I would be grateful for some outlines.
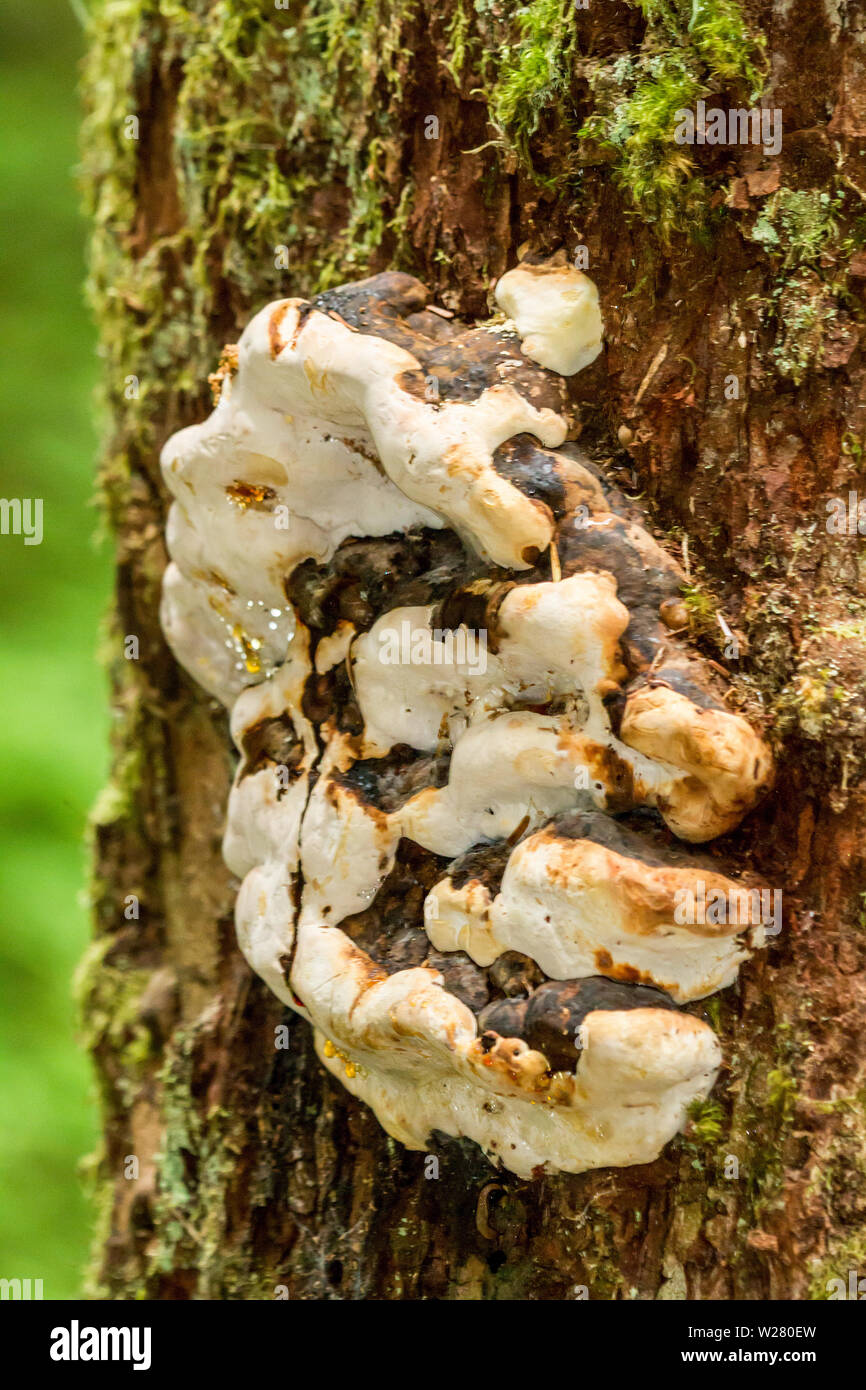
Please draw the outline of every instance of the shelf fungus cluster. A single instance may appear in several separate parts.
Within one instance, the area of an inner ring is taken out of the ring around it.
[[[765,935],[759,896],[700,845],[734,828],[770,783],[770,756],[754,729],[726,709],[717,676],[690,652],[680,633],[682,575],[625,499],[574,443],[567,379],[601,352],[602,325],[595,285],[567,265],[520,265],[495,290],[503,315],[471,328],[431,305],[421,282],[396,272],[266,308],[249,323],[216,386],[219,398],[210,419],[169,439],[162,464],[172,497],[161,621],[177,660],[228,708],[240,759],[227,811],[224,857],[241,882],[235,915],[240,949],[273,992],[312,1023],[321,1062],[408,1147],[423,1148],[434,1130],[475,1140],[493,1160],[522,1175],[649,1162],[682,1125],[689,1104],[710,1092],[721,1058],[714,1031],[687,1005],[728,984]],[[735,907],[719,921],[678,911],[678,903],[715,892]]]

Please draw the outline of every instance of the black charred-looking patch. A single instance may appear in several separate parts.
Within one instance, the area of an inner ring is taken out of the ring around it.
[[[588,840],[622,856],[635,860],[651,868],[687,868],[718,873],[718,866],[706,852],[694,851],[675,838],[655,811],[642,808],[619,820],[600,812],[569,811],[556,816],[545,828],[547,835],[569,840]]]
[[[301,312],[302,323],[313,310],[334,316],[360,333],[381,337],[411,353],[420,364],[420,370],[408,370],[397,377],[401,387],[416,398],[430,400],[429,378],[436,378],[436,400],[470,403],[491,386],[507,383],[536,407],[563,411],[566,399],[566,386],[556,374],[548,372],[524,356],[517,333],[502,331],[481,332],[427,308],[429,293],[421,281],[401,272],[387,272],[319,294]]]
[[[442,973],[446,990],[457,997],[473,1012],[477,1012],[487,1004],[491,993],[485,970],[474,963],[464,951],[441,953],[430,946],[425,963]]]
[[[442,987],[475,1012],[490,998],[490,990],[485,971],[462,952],[440,953],[433,948],[423,926],[423,902],[428,892],[442,877],[444,861],[439,857],[404,839],[398,848],[394,866],[384,881],[371,907],[342,921],[339,926],[378,965],[392,974],[400,970],[426,965],[441,972],[444,978]]]
[[[628,523],[618,516],[607,514],[595,520],[590,516],[588,524],[577,526],[569,519],[558,528],[556,539],[563,575],[569,575],[583,571],[609,571],[616,580],[618,598],[629,611],[630,621],[623,640],[626,647],[633,646],[645,662],[651,662],[663,637],[658,611],[662,602],[679,597],[682,582],[672,564],[670,569],[650,563],[627,534]]]
[[[293,781],[298,775],[304,752],[288,714],[262,720],[245,731],[241,740],[244,759],[242,777],[250,776],[270,764],[285,766],[289,773],[289,780]]]
[[[601,745],[593,755],[592,762],[593,775],[602,782],[605,789],[607,810],[611,815],[630,811],[635,806],[635,776],[633,766],[608,745]]]
[[[371,906],[362,912],[345,917],[339,927],[378,964],[390,972],[422,964],[430,949],[430,943],[423,926],[423,904],[425,896],[440,877],[441,858],[407,840],[402,840],[397,850],[394,866],[384,880]]]
[[[431,619],[431,628],[456,631],[462,624],[475,632],[486,631],[488,648],[495,653],[499,649],[497,620],[499,609],[506,596],[516,586],[512,580],[478,579],[471,583],[451,589],[434,610]]]
[[[447,784],[450,760],[448,756],[435,756],[419,752],[404,744],[396,744],[384,758],[358,760],[346,771],[333,774],[334,781],[357,794],[361,800],[385,813],[395,812],[416,793],[431,787],[438,789]]]
[[[524,998],[543,983],[547,978],[541,969],[529,956],[517,951],[506,951],[488,967],[488,978],[493,989],[508,998]]]
[[[632,686],[625,689],[619,688],[610,692],[603,697],[602,702],[605,708],[610,725],[611,732],[615,738],[620,738],[621,728],[627,696]]]
[[[380,335],[407,347],[410,340],[417,336],[410,328],[403,329],[405,344],[396,336],[403,327],[403,320],[409,315],[423,309],[428,301],[428,292],[423,283],[410,275],[400,272],[385,272],[320,293],[310,302],[310,311],[317,310],[326,314],[334,312],[350,326],[361,332]]]
[[[518,336],[504,331],[481,334],[461,327],[443,342],[440,335],[435,342],[417,335],[414,339],[401,338],[401,346],[407,346],[421,365],[421,370],[406,371],[397,378],[399,385],[416,398],[430,401],[430,377],[434,378],[439,402],[473,402],[486,390],[497,385],[508,385],[538,409],[549,408],[560,414],[565,408],[566,394],[563,381],[533,363],[523,354]]]
[[[629,689],[629,695],[645,686],[651,689],[660,686],[665,686],[686,697],[697,706],[704,709],[725,710],[724,703],[713,695],[706,685],[692,678],[681,668],[662,665],[649,677],[639,677]]]
[[[466,584],[484,573],[484,564],[478,557],[467,552],[453,533],[424,531],[423,535],[429,540],[429,569],[418,570],[414,548],[412,564],[407,565],[399,577],[394,589],[395,606],[421,606],[435,603],[457,586]]]
[[[493,897],[499,890],[507,862],[513,848],[507,841],[503,840],[476,847],[455,859],[448,868],[448,873],[455,888],[460,889],[473,879],[485,885]]]
[[[497,448],[493,455],[493,464],[498,474],[509,482],[526,496],[543,503],[549,508],[556,520],[561,520],[565,514],[566,490],[554,453],[544,449],[528,433],[515,436]]]
[[[540,986],[525,1000],[508,999],[491,1003],[478,1014],[478,1033],[491,1032],[503,1037],[515,1037],[523,1040],[532,1048],[545,1054],[552,1070],[573,1071],[580,1061],[580,1050],[575,1044],[575,1038],[586,1016],[596,1010],[623,1011],[639,1008],[658,1008],[677,1011],[677,1007],[665,992],[651,987],[624,984],[599,977],[591,977],[577,981],[550,981]]]
[[[405,323],[415,333],[432,343],[444,343],[460,337],[466,330],[462,321],[445,315],[436,307],[422,310],[406,316]]]
[[[400,606],[420,606],[435,602],[451,588],[483,570],[480,561],[467,555],[458,538],[452,532],[418,528],[404,535],[398,534],[372,540],[345,541],[326,565],[309,559],[295,569],[286,584],[287,595],[304,624],[315,632],[331,634],[341,619],[353,623],[358,631],[367,631],[383,613]]]
[[[312,673],[305,682],[301,702],[301,708],[306,718],[316,725],[320,725],[330,718],[340,732],[356,737],[363,733],[364,723],[344,663],[340,663],[325,673]]]

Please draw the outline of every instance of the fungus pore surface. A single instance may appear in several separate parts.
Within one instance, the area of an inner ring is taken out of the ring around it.
[[[406,1146],[423,1148],[433,1130],[474,1139],[490,1157],[521,1176],[650,1162],[712,1087],[721,1057],[714,1031],[682,1006],[727,985],[765,936],[755,893],[699,845],[733,829],[770,783],[771,759],[758,733],[725,708],[717,678],[674,629],[683,577],[628,503],[577,448],[567,380],[601,352],[602,324],[595,285],[567,264],[523,265],[502,278],[495,293],[507,321],[469,328],[429,304],[423,284],[396,272],[262,309],[226,357],[212,416],[167,441],[161,463],[172,496],[161,620],[176,659],[228,709],[240,758],[227,810],[224,857],[240,881],[235,917],[240,950],[279,998],[311,1022],[320,1060]],[[689,919],[677,907],[717,893],[732,907],[719,922]]]

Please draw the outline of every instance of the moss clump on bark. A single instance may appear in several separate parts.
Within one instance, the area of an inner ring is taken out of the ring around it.
[[[693,1103],[689,1111],[689,1122],[688,1137],[695,1145],[715,1146],[722,1137],[724,1116],[721,1106],[713,1099]]]
[[[534,0],[517,9],[511,32],[490,59],[496,73],[489,91],[489,109],[492,122],[514,145],[525,162],[530,162],[529,139],[538,129],[542,114],[561,103],[571,84],[577,37],[571,0]]]
[[[75,992],[81,1013],[83,1042],[92,1054],[104,1048],[110,1054],[116,1071],[122,1099],[127,1102],[131,1099],[144,1066],[153,1054],[151,1035],[139,1016],[139,1000],[151,977],[151,971],[132,967],[129,961],[122,958],[107,960],[114,943],[109,936],[92,942],[79,965],[76,975]]]
[[[674,143],[678,111],[692,109],[697,100],[722,87],[753,100],[759,95],[765,72],[762,41],[751,33],[735,0],[631,0],[648,22],[639,51],[593,63],[588,68],[589,83],[596,106],[580,133],[611,156],[615,178],[626,194],[635,213],[654,226],[665,242],[675,232],[699,233],[708,219],[712,185],[698,174],[692,147]]]
[[[168,391],[196,399],[213,362],[214,344],[257,303],[289,293],[310,293],[368,271],[371,254],[385,242],[391,259],[397,261],[408,180],[395,196],[395,169],[404,123],[403,91],[412,67],[410,27],[418,0],[310,0],[291,14],[256,1],[108,0],[94,15],[85,84],[89,107],[83,134],[83,175],[93,225],[90,288],[101,326],[108,404],[121,429],[141,448],[152,445],[152,422],[164,415]],[[155,125],[152,71],[158,71],[167,130]],[[111,485],[121,482],[123,449],[118,445],[109,462]],[[141,208],[154,200],[154,212],[146,224]],[[130,378],[136,378],[136,395],[126,396]],[[231,285],[231,303],[226,304],[221,286]]]

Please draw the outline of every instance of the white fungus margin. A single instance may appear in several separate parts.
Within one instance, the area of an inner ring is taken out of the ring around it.
[[[172,496],[161,618],[177,660],[230,710],[232,734],[242,755],[228,804],[225,861],[241,881],[236,908],[237,937],[246,959],[284,1003],[311,1020],[321,1061],[406,1146],[423,1149],[432,1130],[474,1139],[492,1158],[521,1175],[650,1162],[683,1124],[689,1104],[710,1092],[721,1059],[713,1031],[697,1018],[665,1006],[589,1011],[574,1041],[580,1065],[564,1072],[520,1038],[480,1035],[476,1017],[430,965],[386,971],[339,926],[374,903],[404,838],[449,858],[491,840],[514,842],[499,889],[445,877],[428,893],[423,917],[432,945],[488,965],[506,951],[521,951],[553,981],[596,975],[651,983],[683,1002],[727,985],[761,936],[756,929],[704,930],[671,922],[673,893],[695,882],[697,870],[645,864],[638,855],[558,832],[551,816],[654,806],[680,839],[707,840],[738,821],[769,776],[766,751],[745,721],[652,684],[629,692],[616,735],[605,702],[626,680],[620,648],[630,620],[613,574],[599,568],[512,587],[498,607],[498,641],[481,668],[459,663],[432,631],[433,605],[402,605],[382,612],[363,632],[344,618],[316,646],[287,595],[288,578],[307,560],[325,566],[347,540],[452,528],[479,560],[519,576],[550,548],[556,526],[551,510],[507,479],[493,456],[518,435],[555,451],[567,438],[566,416],[521,394],[513,358],[472,397],[431,401],[405,384],[426,370],[420,355],[321,306],[292,298],[263,309],[242,333],[234,376],[224,379],[211,418],[170,438],[162,453],[163,474]],[[562,377],[579,371],[601,352],[602,324],[596,286],[571,267],[523,265],[505,275],[495,291],[528,358]],[[448,759],[447,781],[423,787],[387,810],[364,798],[350,780],[353,767],[402,747]],[[365,727],[359,738],[304,713],[307,683],[346,667]],[[388,662],[383,637],[398,630],[444,647],[433,665]],[[249,739],[274,725],[292,755],[251,757]]]

